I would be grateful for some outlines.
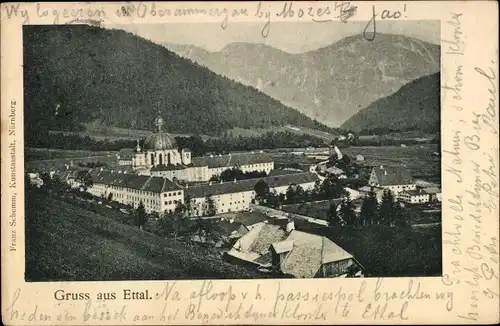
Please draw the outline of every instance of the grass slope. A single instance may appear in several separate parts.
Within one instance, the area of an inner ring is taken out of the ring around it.
[[[220,256],[214,252],[203,248],[190,248],[181,243],[160,238],[152,234],[118,222],[104,216],[56,198],[51,198],[41,194],[27,196],[26,215],[26,281],[84,281],[107,280],[154,280],[177,279],[218,279],[237,278],[246,279],[264,277],[257,272],[223,262]]]

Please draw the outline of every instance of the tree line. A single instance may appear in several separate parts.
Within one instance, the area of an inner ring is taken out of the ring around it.
[[[194,135],[187,137],[176,136],[175,139],[179,148],[186,148],[191,150],[193,156],[202,156],[208,153],[221,154],[237,151],[247,151],[265,149],[272,149],[284,147],[322,147],[327,146],[324,140],[307,134],[299,134],[288,132],[268,132],[259,136],[245,137],[241,136],[235,137],[228,136],[219,138],[211,138],[204,141],[200,135]],[[94,139],[88,136],[72,135],[59,133],[47,135],[40,134],[35,137],[27,139],[27,147],[60,149],[69,150],[110,151],[118,151],[124,148],[135,149],[137,141],[124,139],[111,141],[99,140]],[[144,144],[145,138],[141,138],[139,143]]]
[[[210,179],[210,181],[215,182],[221,182],[219,181],[227,182],[235,180],[245,180],[249,179],[266,177],[267,176],[266,172],[260,171],[254,171],[244,172],[240,169],[236,168],[232,168],[224,171],[219,175],[213,175]]]
[[[309,190],[305,190],[299,185],[292,184],[287,189],[285,194],[278,194],[273,190],[271,190],[268,184],[263,180],[261,180],[255,184],[254,188],[256,195],[256,199],[262,204],[274,208],[280,208],[283,204],[310,202],[342,197],[347,194],[336,176],[331,176],[324,179],[323,182],[317,181],[316,182],[313,189]]]
[[[335,203],[331,203],[326,215],[330,226],[341,226],[362,227],[369,226],[374,224],[385,225],[392,227],[397,226],[409,226],[409,220],[405,213],[404,209],[395,198],[393,193],[389,189],[385,189],[383,193],[380,205],[372,188],[368,196],[363,199],[359,216],[355,212],[351,199],[347,195],[337,207]]]

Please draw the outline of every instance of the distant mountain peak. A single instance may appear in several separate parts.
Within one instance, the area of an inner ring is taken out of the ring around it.
[[[319,120],[332,127],[337,127],[360,110],[376,100],[394,93],[402,86],[410,81],[440,71],[440,46],[411,37],[393,34],[378,33],[373,41],[369,41],[360,33],[342,39],[325,47],[302,53],[288,53],[263,43],[234,42],[227,44],[220,52],[209,52],[200,50],[195,47],[191,50],[173,50],[180,55],[187,57],[219,74],[253,87],[257,85],[261,91],[287,105],[295,108],[309,117]]]

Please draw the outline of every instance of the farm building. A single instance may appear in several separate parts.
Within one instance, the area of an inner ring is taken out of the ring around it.
[[[382,200],[383,193],[384,189],[376,187],[366,186],[364,186],[360,188],[359,187],[358,191],[360,194],[361,198],[368,198],[373,187],[373,190],[377,199],[378,202],[381,202]]]
[[[379,187],[385,189],[389,189],[397,196],[400,192],[410,190],[416,190],[416,185],[410,172],[410,171],[403,166],[390,166],[384,167],[383,165],[373,168],[369,180],[369,185],[375,187]]]
[[[415,190],[407,190],[407,191],[400,192],[398,196],[399,200],[408,203],[413,204],[422,203],[426,203],[430,201],[430,195],[427,193],[423,191]]]
[[[266,268],[284,275],[288,275],[298,278],[321,278],[354,276],[363,277],[363,268],[352,255],[326,237],[301,231],[295,230],[294,222],[287,219],[283,225],[267,223],[263,223],[246,234],[237,241],[227,255],[228,259],[234,262],[256,267]]]
[[[430,201],[434,201],[441,202],[442,200],[442,196],[441,189],[440,189],[436,187],[428,187],[423,189],[424,192],[430,195]]]
[[[134,157],[135,153],[133,150],[134,149],[123,148],[125,149],[121,149],[117,154],[118,164],[122,166],[131,166],[132,164],[132,158]]]

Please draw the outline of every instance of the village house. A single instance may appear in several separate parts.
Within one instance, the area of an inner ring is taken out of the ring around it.
[[[337,167],[333,166],[327,168],[325,167],[323,171],[328,174],[331,175],[333,175],[340,179],[344,179],[347,178],[345,171]]]
[[[39,188],[43,185],[43,181],[40,177],[39,173],[28,173],[28,176],[30,184],[35,186],[38,188]]]
[[[123,166],[131,166],[132,164],[132,158],[133,158],[135,153],[134,153],[133,149],[124,148],[126,149],[121,149],[117,154],[118,165]]]
[[[292,220],[283,219],[260,224],[248,232],[237,241],[226,255],[226,260],[235,263],[254,267],[297,278],[317,278],[354,276],[363,277],[363,268],[352,255],[326,237],[296,230]]]
[[[383,188],[368,186],[364,186],[358,189],[361,199],[362,198],[367,198],[369,197],[372,190],[374,192],[378,202],[381,202],[382,200],[383,193],[384,189]]]
[[[224,245],[220,246],[219,250],[227,252],[237,240],[249,232],[249,231],[263,222],[267,221],[269,217],[265,214],[259,211],[252,211],[248,212],[227,213],[217,216],[220,218],[210,218],[216,220],[219,228],[222,232],[221,236],[224,240]],[[192,240],[203,244],[207,244],[207,239],[202,236],[193,235]],[[213,244],[217,246],[218,242]],[[225,246],[229,243],[229,247]]]
[[[430,201],[430,195],[427,193],[421,190],[407,190],[407,191],[400,192],[398,197],[400,201],[401,201],[412,204],[422,203],[426,203]]]
[[[80,169],[67,165],[64,170],[56,171],[54,171],[56,176],[62,181],[67,183],[70,187],[71,188],[75,189],[76,188],[80,188],[81,186],[81,182],[77,181]]]
[[[441,189],[440,189],[437,187],[426,187],[428,188],[424,188],[423,191],[428,194],[429,194],[430,198],[430,201],[438,202],[442,202],[442,196]]]
[[[400,192],[410,190],[416,190],[416,185],[410,172],[406,167],[402,166],[385,166],[381,165],[373,168],[368,182],[370,186],[376,187],[384,189],[388,189],[397,197]]]

